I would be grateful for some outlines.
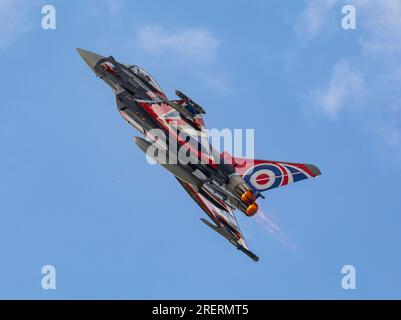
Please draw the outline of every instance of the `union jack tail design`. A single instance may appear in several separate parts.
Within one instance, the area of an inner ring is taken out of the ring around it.
[[[255,192],[258,193],[306,179],[315,177],[321,174],[320,170],[315,165],[265,160],[258,160],[233,157],[227,153],[223,153],[223,157],[225,161],[233,165],[237,172],[242,175],[244,179]]]

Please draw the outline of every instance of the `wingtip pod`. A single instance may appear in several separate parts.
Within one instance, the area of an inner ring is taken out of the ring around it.
[[[259,261],[259,257],[252,252],[246,249],[242,246],[239,246],[236,248],[244,253],[254,261],[257,262]]]
[[[312,164],[306,164],[305,166],[311,171],[314,177],[318,176],[322,174],[319,168],[316,166]]]

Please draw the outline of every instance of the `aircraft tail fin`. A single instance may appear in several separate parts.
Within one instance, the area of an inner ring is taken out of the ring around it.
[[[310,164],[295,163],[266,160],[260,160],[241,158],[236,158],[225,152],[222,155],[223,159],[228,163],[232,164],[238,173],[241,174],[244,179],[255,192],[258,193],[303,180],[321,175],[321,172],[317,166]]]

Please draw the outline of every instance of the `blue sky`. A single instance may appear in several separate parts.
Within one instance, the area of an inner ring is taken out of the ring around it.
[[[0,298],[29,298],[46,299],[65,298],[182,299],[203,298],[248,299],[305,298],[401,298],[401,275],[400,242],[401,206],[399,192],[401,153],[401,96],[398,83],[401,77],[401,1],[346,1],[357,8],[357,30],[343,30],[341,9],[345,2],[339,0],[275,1],[204,1],[200,3],[184,1],[51,1],[57,11],[57,29],[46,31],[41,28],[41,9],[46,1],[0,0],[0,56],[2,60],[0,127],[1,156],[0,161]],[[272,234],[267,227],[238,213],[238,218],[251,249],[261,257],[259,264],[253,262],[198,221],[204,214],[164,169],[149,165],[131,139],[138,134],[119,117],[111,91],[91,73],[75,51],[76,46],[142,66],[152,74],[171,98],[175,89],[182,90],[207,109],[206,123],[211,128],[255,128],[257,158],[317,164],[324,173],[320,178],[271,191],[262,205],[263,211],[281,230]],[[348,264],[356,267],[357,290],[341,289],[341,267]],[[57,290],[43,290],[41,268],[47,264],[55,265],[57,272]]]

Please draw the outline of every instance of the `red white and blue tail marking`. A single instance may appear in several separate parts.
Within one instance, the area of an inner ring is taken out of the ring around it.
[[[320,170],[315,166],[311,164],[306,164],[283,162],[264,160],[259,160],[236,158],[224,152],[223,158],[234,166],[237,172],[241,174],[245,180],[254,191],[261,192],[296,182],[306,179],[315,177],[321,174]]]

